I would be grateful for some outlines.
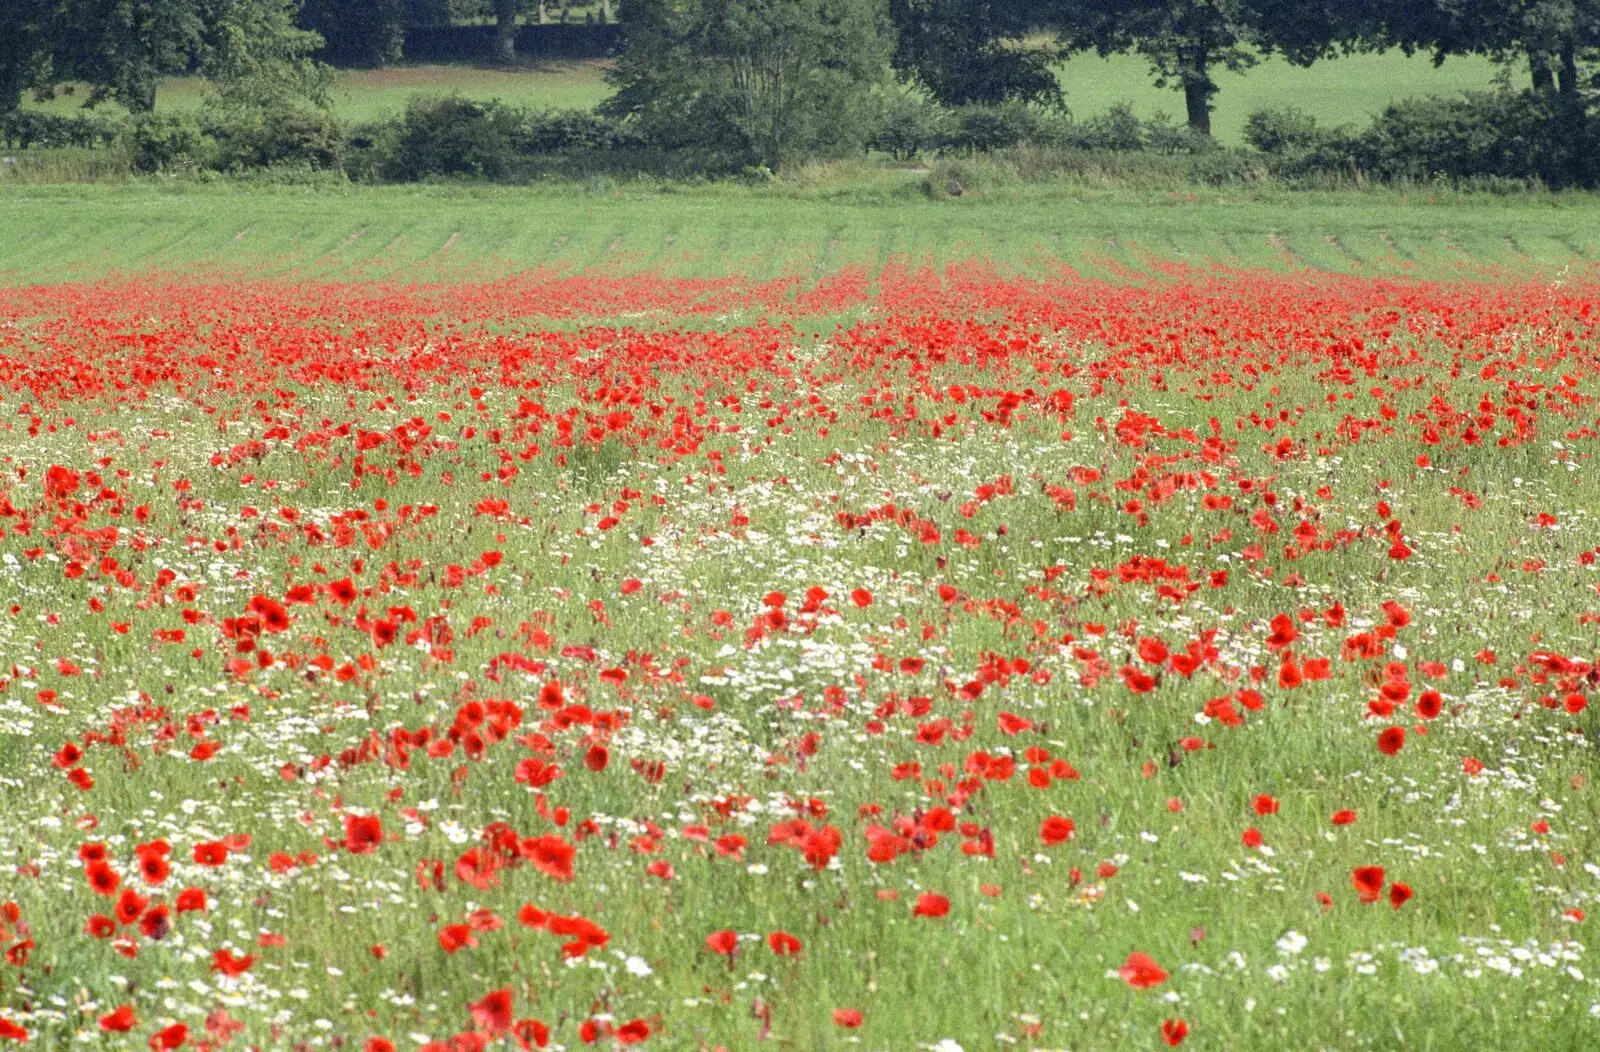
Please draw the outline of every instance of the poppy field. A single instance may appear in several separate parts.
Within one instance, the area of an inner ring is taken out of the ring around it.
[[[890,263],[770,281],[568,269],[434,284],[150,276],[0,288],[0,1046],[177,1049],[979,1049],[1582,1048],[1600,1041],[1600,964],[1588,951],[1600,896],[1600,652],[1599,286],[1580,274],[1449,281],[1174,267],[1119,279],[961,263],[934,269]]]

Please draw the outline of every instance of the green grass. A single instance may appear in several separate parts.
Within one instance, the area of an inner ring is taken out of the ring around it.
[[[1220,72],[1213,131],[1224,143],[1237,144],[1247,114],[1262,108],[1291,103],[1329,123],[1363,122],[1393,100],[1420,94],[1447,94],[1490,86],[1498,68],[1487,59],[1472,56],[1452,58],[1438,68],[1427,57],[1391,53],[1340,58],[1301,68],[1273,58],[1242,74]],[[360,121],[400,112],[411,95],[456,92],[475,99],[496,99],[533,108],[591,108],[610,94],[603,77],[606,63],[591,62],[541,62],[528,70],[503,70],[462,65],[409,65],[380,70],[345,72],[336,99],[336,111],[347,120]],[[1081,119],[1100,113],[1115,104],[1127,102],[1144,118],[1162,112],[1182,118],[1182,98],[1175,90],[1155,88],[1146,62],[1132,54],[1103,58],[1087,54],[1062,64],[1058,72],[1072,113]],[[158,107],[192,109],[200,104],[204,86],[197,78],[168,78],[157,93]],[[68,113],[82,96],[59,98],[48,106]]]
[[[351,122],[367,121],[402,112],[408,99],[416,95],[458,93],[477,100],[499,99],[515,105],[541,109],[591,109],[611,93],[604,80],[604,62],[549,60],[525,69],[503,69],[465,65],[405,65],[373,70],[342,71],[334,95],[335,113]],[[202,104],[206,88],[200,77],[165,78],[157,92],[157,109],[194,110]],[[44,105],[57,112],[71,113],[82,100],[80,88],[73,96],[62,96]]]
[[[1589,195],[1473,195],[1383,190],[1331,193],[1241,190],[1183,194],[1096,188],[1025,188],[984,197],[934,202],[922,197],[917,174],[878,170],[851,186],[804,180],[767,189],[722,185],[666,191],[438,186],[254,189],[230,183],[0,188],[0,281],[32,282],[151,270],[341,278],[493,277],[539,266],[673,274],[770,276],[830,272],[851,264],[875,270],[889,259],[935,262],[983,258],[1020,273],[1041,273],[1066,265],[1089,275],[1111,276],[1176,263],[1202,268],[1297,268],[1350,273],[1456,276],[1494,270],[1551,272],[1600,260],[1600,214]]]
[[[1383,54],[1357,55],[1299,67],[1271,57],[1245,73],[1218,72],[1212,133],[1225,144],[1240,145],[1243,126],[1250,113],[1273,106],[1294,105],[1328,124],[1364,123],[1391,102],[1411,96],[1430,94],[1451,95],[1464,90],[1490,88],[1498,69],[1490,60],[1476,56],[1454,57],[1437,68],[1427,56],[1407,57],[1397,51]],[[1181,124],[1184,110],[1182,94],[1175,89],[1158,89],[1153,84],[1147,63],[1132,54],[1103,58],[1085,54],[1063,65],[1058,73],[1072,113],[1079,118],[1092,116],[1125,101],[1145,119],[1164,112]]]

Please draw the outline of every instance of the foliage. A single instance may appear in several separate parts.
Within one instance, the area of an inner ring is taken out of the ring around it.
[[[919,85],[942,104],[956,106],[974,103],[995,104],[1010,100],[1060,105],[1061,89],[1048,62],[1054,57],[1050,49],[1022,47],[1020,40],[1029,28],[1030,11],[1021,0],[890,0],[889,8],[895,31],[894,66],[903,78]]]
[[[1469,92],[1458,98],[1419,97],[1390,105],[1360,133],[1348,127],[1323,128],[1300,111],[1286,109],[1254,113],[1247,123],[1247,138],[1255,148],[1268,156],[1277,173],[1297,176],[1315,172],[1360,172],[1377,179],[1426,180],[1518,179],[1540,181],[1550,186],[1594,185],[1600,178],[1600,122],[1583,102],[1540,91]]]
[[[147,112],[154,108],[156,83],[161,76],[190,69],[202,46],[206,30],[205,14],[199,0],[70,0],[50,42],[54,77],[80,79],[90,85],[89,105],[112,100],[135,112]]]
[[[204,129],[212,141],[208,162],[209,166],[225,171],[241,172],[247,170],[288,165],[316,169],[335,169],[341,167],[345,150],[345,133],[338,121],[324,111],[281,107],[239,108],[228,113],[228,120],[209,120]]]
[[[495,102],[479,103],[456,95],[437,98],[416,98],[409,104],[398,126],[389,131],[389,147],[382,171],[386,178],[411,181],[430,177],[455,176],[495,179],[510,173],[518,122],[514,111]]]
[[[875,129],[868,141],[869,148],[881,151],[898,161],[911,161],[923,153],[937,149],[945,139],[950,127],[950,111],[918,94],[890,92],[879,98]]]
[[[90,112],[62,115],[31,109],[18,109],[0,114],[0,143],[9,148],[92,148],[110,146],[122,132],[123,122],[107,113]]]
[[[227,109],[290,109],[308,105],[322,109],[328,106],[332,69],[310,58],[324,43],[317,33],[298,28],[295,22],[300,0],[212,0],[214,5],[200,68],[218,104]]]
[[[646,138],[661,146],[698,152],[732,167],[758,163],[774,171],[801,157],[844,154],[861,148],[869,136],[874,89],[887,74],[889,29],[883,0],[630,0],[621,7],[626,43],[613,77],[618,93],[604,105],[605,112],[634,124]]]
[[[381,66],[398,62],[402,56],[407,13],[405,0],[304,0],[299,24],[321,36],[324,42],[320,57],[342,65]]]
[[[1150,62],[1158,87],[1173,83],[1184,92],[1188,123],[1197,133],[1210,134],[1210,105],[1217,88],[1211,73],[1217,66],[1238,72],[1258,62],[1257,52],[1252,46],[1252,14],[1246,0],[1083,0],[1068,5],[1062,17],[1069,46],[1076,50],[1092,49],[1103,55],[1133,49]]]
[[[199,124],[191,114],[136,113],[129,121],[122,140],[133,171],[145,173],[165,172],[196,165],[202,160],[207,143]]]

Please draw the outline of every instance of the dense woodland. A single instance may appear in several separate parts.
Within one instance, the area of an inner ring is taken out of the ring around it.
[[[332,65],[381,65],[404,60],[407,36],[476,22],[485,62],[516,63],[518,26],[570,20],[571,10],[548,0],[9,0],[0,9],[0,119],[12,114],[7,139],[131,143],[146,168],[195,159],[208,138],[210,163],[236,167],[288,162],[339,166],[359,154],[369,175],[503,175],[519,166],[491,155],[608,151],[711,170],[779,169],[796,161],[874,148],[901,158],[926,152],[967,153],[1026,146],[1202,152],[1208,149],[1219,70],[1245,71],[1269,55],[1300,65],[1360,51],[1491,56],[1513,73],[1497,93],[1392,106],[1370,129],[1320,128],[1290,108],[1253,116],[1249,140],[1279,170],[1358,170],[1372,175],[1533,177],[1555,184],[1592,183],[1590,97],[1600,52],[1600,0],[618,0],[601,0],[582,13],[586,25],[613,25],[615,94],[596,116],[529,114],[457,99],[424,100],[387,129],[340,129],[326,112]],[[1144,127],[1125,113],[1074,124],[1052,67],[1088,53],[1135,53],[1148,61],[1152,77],[1183,98],[1183,127]],[[18,117],[25,97],[47,98],[71,83],[90,108],[117,102],[131,123],[82,120],[70,130]],[[213,93],[201,120],[153,116],[159,78],[181,72],[205,76]],[[434,164],[398,154],[432,149],[456,158]]]

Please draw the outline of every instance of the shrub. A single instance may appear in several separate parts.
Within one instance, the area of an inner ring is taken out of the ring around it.
[[[412,99],[389,141],[389,150],[381,165],[384,176],[403,181],[414,181],[434,176],[467,176],[491,179],[504,178],[511,170],[519,121],[516,112],[494,101],[482,103],[456,95],[441,97],[420,97]]]
[[[1034,114],[1023,104],[1012,103],[996,105],[971,105],[954,108],[950,112],[948,129],[941,138],[940,145],[943,151],[965,155],[1011,148],[1031,141],[1038,127]]]
[[[1390,104],[1363,132],[1344,127],[1321,129],[1311,117],[1294,110],[1263,111],[1248,118],[1245,138],[1264,155],[1274,175],[1299,178],[1321,175],[1363,175],[1386,180],[1436,180],[1489,185],[1536,181],[1555,186],[1594,185],[1600,173],[1600,126],[1583,101],[1553,97],[1543,93],[1502,91],[1466,93],[1459,98],[1421,97]]]
[[[230,110],[208,124],[206,130],[215,143],[209,163],[220,169],[234,171],[268,167],[289,166],[317,169],[333,169],[341,166],[345,141],[342,128],[332,116],[323,112],[284,107],[268,109]]]
[[[66,116],[31,110],[16,109],[0,116],[0,143],[9,148],[57,148],[110,146],[118,137],[123,128],[117,119],[105,114],[86,112]]]
[[[895,93],[881,100],[875,129],[868,143],[869,148],[886,152],[896,161],[911,161],[922,153],[936,150],[949,132],[948,111],[922,97]]]
[[[1266,109],[1254,112],[1246,120],[1243,137],[1250,146],[1263,153],[1278,155],[1311,147],[1328,134],[1318,128],[1316,118],[1292,106]]]
[[[195,166],[203,160],[207,140],[196,121],[191,115],[148,112],[136,115],[129,122],[121,138],[131,168],[137,172],[154,173]]]
[[[1126,103],[1113,105],[1107,112],[1081,122],[1068,125],[1054,144],[1061,147],[1085,150],[1128,152],[1143,150],[1146,146],[1146,127]]]
[[[616,149],[638,144],[618,129],[614,123],[595,113],[577,110],[517,112],[511,146],[518,152],[530,155],[557,154],[586,150]]]

